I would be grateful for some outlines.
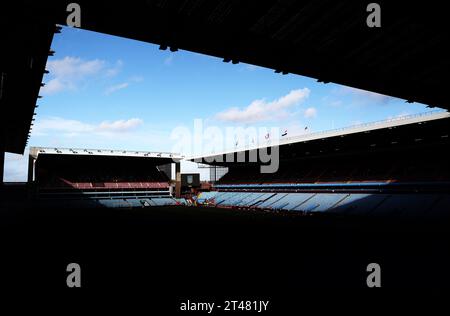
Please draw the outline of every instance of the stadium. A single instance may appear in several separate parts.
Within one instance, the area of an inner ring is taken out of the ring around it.
[[[128,152],[124,151],[119,152],[100,150],[87,150],[39,148],[31,148],[30,155],[30,166],[34,166],[29,172],[30,179],[36,178],[35,195],[37,201],[45,201],[49,203],[57,203],[63,201],[69,206],[73,203],[87,201],[102,204],[106,207],[129,207],[171,205],[172,189],[170,185],[171,169],[171,164],[182,158],[169,153]]]
[[[365,287],[365,265],[375,260],[391,267],[386,283],[393,287],[448,286],[446,238],[450,207],[449,131],[450,114],[442,110],[279,139],[279,143],[249,146],[219,153],[190,156],[181,153],[93,148],[33,147],[29,149],[27,183],[0,183],[2,234],[15,237],[5,251],[21,261],[7,261],[5,270],[24,270],[31,257],[47,257],[38,267],[44,272],[36,282],[52,286],[59,283],[60,274],[53,269],[56,265],[78,260],[88,266],[93,275],[87,286],[94,289],[120,284],[125,288],[152,283],[162,297],[166,293],[184,295],[193,289],[200,296],[210,288],[217,293],[239,292],[267,295],[281,288],[283,293],[299,287]],[[272,69],[279,74],[291,73],[315,78],[320,82],[333,82],[426,104],[433,108],[449,109],[447,89],[448,58],[448,39],[438,27],[445,20],[435,17],[435,10],[382,3],[394,13],[386,15],[386,24],[397,21],[377,35],[367,28],[359,28],[353,21],[365,21],[366,11],[357,6],[321,1],[224,2],[209,5],[202,1],[144,1],[118,8],[105,2],[79,1],[84,11],[82,28],[159,45],[160,49],[174,51],[181,49],[220,58],[233,64],[244,62]],[[53,37],[66,22],[66,3],[20,1],[10,7],[2,7],[0,32],[6,40],[0,55],[1,87],[0,176],[3,180],[4,152],[23,154],[28,144],[47,61]],[[266,163],[249,159],[262,151],[279,152],[279,166],[274,173],[261,173],[260,168]],[[210,170],[210,183],[202,184],[182,170],[181,161],[190,161]],[[116,262],[126,273],[113,282],[108,277],[114,270],[101,270],[104,260]],[[27,283],[27,277],[14,272],[5,280],[20,287]],[[327,18],[327,25],[339,25],[332,34],[326,26],[314,22]],[[267,261],[275,257],[278,264],[275,269]],[[305,52],[300,43],[315,48]],[[299,14],[310,18],[295,22]],[[71,251],[58,244],[62,239]],[[153,271],[152,275],[139,272],[146,269]],[[302,259],[295,257],[300,246]],[[422,29],[417,20],[429,25]],[[418,271],[416,279],[408,277]]]
[[[209,156],[186,158],[213,169],[222,168],[228,171],[205,192],[199,188],[182,194],[180,161],[185,158],[179,154],[168,153],[136,152],[91,149],[31,148],[28,169],[30,204],[48,207],[96,207],[125,208],[173,205],[190,205],[233,208],[243,210],[289,211],[299,214],[327,213],[360,216],[445,217],[450,206],[449,193],[450,177],[447,160],[449,113],[438,111],[407,117],[283,139],[277,145],[279,152],[279,166],[275,173],[260,173],[260,162],[248,162],[251,152],[258,153],[262,148],[258,147],[238,150]],[[171,181],[172,168],[175,172],[177,181]],[[238,156],[245,158],[239,163]],[[275,150],[270,146],[264,150]]]
[[[198,202],[238,208],[257,208],[280,211],[299,211],[303,213],[328,212],[343,214],[397,216],[448,216],[446,209],[450,208],[448,197],[449,173],[447,165],[448,155],[444,149],[448,140],[448,113],[431,113],[431,114],[357,126],[335,131],[323,132],[281,141],[279,145],[280,165],[278,171],[274,173],[261,174],[257,164],[229,162],[218,165],[228,168],[228,172],[213,185],[216,191],[200,194]],[[226,161],[225,155],[248,155],[257,148],[239,152],[224,153],[220,156],[194,158],[194,161]],[[429,154],[430,150],[435,153],[432,158]]]

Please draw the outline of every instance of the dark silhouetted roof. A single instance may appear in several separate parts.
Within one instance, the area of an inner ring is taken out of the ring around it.
[[[242,62],[271,68],[281,73],[292,73],[311,77],[323,82],[333,82],[401,98],[409,102],[420,102],[435,107],[450,108],[450,103],[447,93],[450,64],[450,42],[447,13],[442,2],[408,3],[397,1],[377,1],[381,6],[381,28],[369,28],[366,23],[368,2],[320,0],[309,1],[287,0],[272,1],[254,0],[183,0],[149,0],[121,2],[81,0],[81,28],[161,45],[161,49],[186,50],[218,57],[230,63]],[[16,1],[14,9],[2,10],[0,35],[4,38],[0,60],[1,69],[9,78],[3,90],[7,97],[0,99],[2,109],[12,110],[12,114],[6,119],[2,114],[2,135],[7,151],[23,152],[39,85],[53,32],[52,23],[66,24],[66,5],[73,1],[49,1]],[[35,66],[31,69],[27,66],[34,55]]]

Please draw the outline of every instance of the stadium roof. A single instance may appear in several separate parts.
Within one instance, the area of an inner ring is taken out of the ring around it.
[[[376,150],[404,146],[418,146],[424,143],[429,143],[443,140],[448,142],[448,135],[450,131],[450,113],[442,111],[435,111],[426,113],[412,115],[391,119],[363,124],[332,130],[319,132],[267,141],[256,146],[248,146],[218,153],[208,154],[186,158],[190,160],[205,164],[229,166],[237,162],[226,162],[225,155],[234,155],[242,153],[275,146],[279,146],[281,159],[317,156],[342,153],[361,150]]]
[[[107,1],[78,0],[81,7],[81,28],[156,44],[162,49],[178,50],[182,49],[218,57],[232,63],[243,62],[270,68],[281,73],[293,73],[311,77],[323,82],[333,82],[401,98],[411,102],[420,102],[435,107],[450,108],[450,100],[447,93],[450,69],[450,38],[448,34],[447,12],[442,1],[406,4],[395,1],[377,1],[381,7],[381,28],[369,28],[366,23],[368,2],[321,0],[308,1],[286,0],[246,0],[241,1],[217,0],[145,0],[114,3]],[[7,5],[2,1],[0,13],[0,34],[3,40],[0,58],[0,72],[9,79],[2,81],[1,92],[7,96],[0,99],[2,111],[11,111],[11,115],[3,115],[0,143],[6,151],[23,153],[46,59],[49,51],[55,23],[66,24],[68,1],[44,1],[19,0]]]
[[[33,158],[37,159],[39,155],[59,155],[82,156],[100,156],[123,157],[131,157],[152,158],[157,160],[161,160],[162,163],[171,162],[169,161],[177,162],[184,158],[181,155],[176,153],[162,152],[133,151],[119,150],[91,149],[62,148],[30,147],[30,154]]]
[[[35,109],[48,57],[50,53],[50,47],[55,29],[55,25],[50,21],[41,21],[34,16],[32,11],[27,10],[25,4],[19,4],[20,9],[8,11],[4,9],[5,3],[11,1],[3,1],[0,5],[0,35],[1,39],[0,60],[0,151],[6,151],[16,153],[23,153],[28,141],[30,128],[34,120]]]

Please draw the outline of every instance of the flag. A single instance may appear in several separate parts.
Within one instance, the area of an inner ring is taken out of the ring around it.
[[[282,135],[281,134],[282,137],[287,135],[287,131],[286,129]]]

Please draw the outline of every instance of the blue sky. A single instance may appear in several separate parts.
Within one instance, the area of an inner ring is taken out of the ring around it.
[[[276,127],[281,131],[288,130],[289,136],[330,129],[428,111],[425,105],[416,103],[408,104],[403,100],[333,84],[318,83],[315,79],[290,74],[286,75],[277,74],[272,70],[245,64],[224,63],[221,59],[180,50],[176,52],[161,51],[157,45],[71,28],[64,27],[61,34],[55,34],[52,49],[57,53],[49,59],[47,67],[51,72],[43,77],[46,85],[41,92],[35,125],[31,133],[30,146],[39,146],[117,149],[155,151],[174,151],[179,140],[173,138],[175,129],[193,130],[194,119],[201,119],[204,126],[214,126],[223,130],[227,127]],[[6,154],[5,181],[20,181],[26,179],[26,157]]]

